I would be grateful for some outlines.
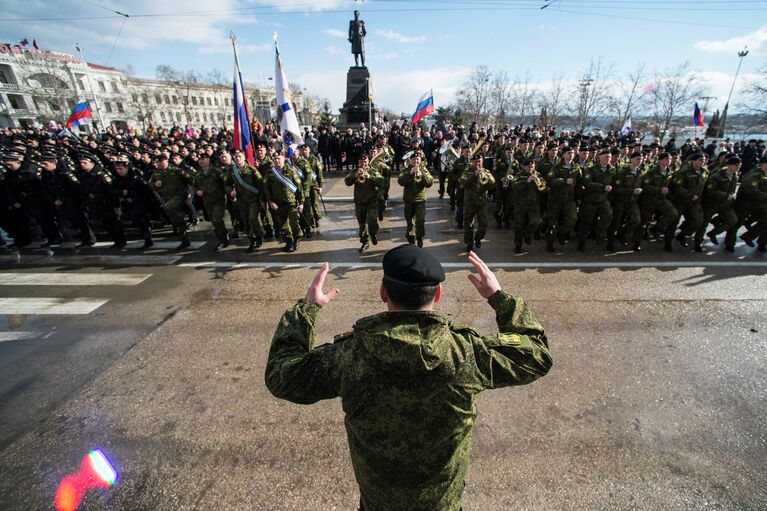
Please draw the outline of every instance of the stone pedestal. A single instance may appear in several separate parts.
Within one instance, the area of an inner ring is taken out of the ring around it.
[[[370,75],[367,67],[352,66],[347,73],[347,80],[346,101],[340,111],[340,118],[337,127],[341,130],[345,130],[348,128],[359,129],[361,123],[368,125],[370,115],[368,95],[368,80]],[[372,115],[374,120],[377,110],[374,104],[372,107]]]

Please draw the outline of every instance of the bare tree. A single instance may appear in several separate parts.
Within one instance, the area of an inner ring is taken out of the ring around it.
[[[604,64],[601,58],[596,60],[592,59],[581,75],[582,77],[573,89],[573,97],[577,99],[577,104],[573,110],[577,112],[577,129],[582,130],[596,119],[604,115],[609,110],[611,86],[610,80],[614,71],[613,66]]]
[[[170,84],[175,92],[181,99],[187,123],[191,123],[193,118],[190,111],[192,92],[197,84],[201,83],[201,77],[199,73],[193,70],[177,70],[170,66],[166,65],[158,65],[155,72],[157,78]]]
[[[459,107],[471,120],[476,121],[481,124],[486,122],[488,118],[490,109],[492,85],[492,73],[486,65],[479,65],[471,74],[459,87],[457,93],[458,100],[457,101]]]
[[[507,122],[510,113],[511,101],[511,86],[509,77],[504,70],[493,73],[491,81],[490,100],[491,106],[490,110],[494,113],[496,124],[503,124]]]
[[[745,107],[749,110],[762,116],[767,122],[767,63],[758,70],[759,74],[757,78],[751,80],[746,83],[743,92],[747,95],[749,100]]]
[[[541,91],[538,96],[538,103],[541,110],[546,112],[546,119],[549,124],[558,124],[560,118],[566,114],[567,109],[566,92],[564,82],[564,77],[561,73],[552,77],[551,87]]]
[[[231,109],[228,105],[228,100],[232,94],[232,79],[227,77],[223,71],[218,68],[214,68],[205,75],[204,82],[216,86],[216,97],[218,105],[216,112],[218,117],[223,120],[223,125],[226,126],[226,120],[230,118],[233,114]]]
[[[662,140],[668,131],[674,115],[683,107],[689,107],[695,99],[703,94],[704,88],[695,74],[691,70],[689,62],[686,61],[675,67],[669,68],[661,72],[655,71],[654,86],[652,94],[652,101],[654,125],[654,134]]]
[[[535,105],[538,92],[532,83],[532,79],[528,71],[523,78],[515,77],[511,87],[511,105],[512,111],[516,113],[516,122],[524,125],[528,123],[528,118],[534,116]]]
[[[610,106],[616,118],[617,122],[622,123],[635,111],[641,107],[650,94],[648,89],[643,86],[647,79],[646,65],[642,62],[637,64],[636,69],[628,74],[624,80],[617,80],[614,90],[614,93],[611,97]]]

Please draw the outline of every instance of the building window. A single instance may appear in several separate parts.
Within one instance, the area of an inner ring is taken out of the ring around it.
[[[110,82],[111,88],[112,86],[113,91],[118,92],[119,92],[119,83],[117,82],[113,82],[115,83]]]
[[[138,96],[137,94],[133,94],[132,97],[132,99],[134,103],[138,103]]]
[[[177,122],[181,123],[181,115],[178,111],[176,114],[176,118]]]
[[[168,95],[164,95],[163,97],[166,104],[170,104],[170,100]]]
[[[218,100],[219,99],[215,98],[213,100],[215,106],[218,106]]]
[[[196,97],[192,97],[191,100],[192,100],[192,104],[196,106],[197,104],[197,99]]]
[[[212,106],[212,101],[211,97],[207,97],[207,104],[208,106]]]
[[[203,121],[207,123],[208,120],[207,115],[206,113],[203,113]]]
[[[7,96],[10,107],[14,109],[18,109],[22,108],[20,105],[19,99],[17,96],[9,95]]]
[[[9,82],[5,73],[6,72],[0,71],[0,83],[5,83],[5,84],[9,83]]]
[[[75,101],[72,99],[67,99],[66,102],[69,110],[73,109],[75,105]]]
[[[218,116],[219,121],[223,121],[224,117],[223,114],[219,113]]]
[[[106,92],[107,90],[104,82],[99,81],[98,84],[99,84],[99,88],[101,92]]]
[[[165,112],[161,112],[161,118],[164,123],[166,120],[166,116]]]
[[[174,104],[178,104],[178,96],[173,95],[175,96],[172,97],[173,103]]]
[[[162,100],[160,95],[158,94],[155,95],[155,100],[157,104],[161,104]]]
[[[195,122],[199,122],[200,121],[200,117],[199,112],[196,112],[194,118],[195,118]]]
[[[105,102],[105,109],[108,113],[112,113],[112,107],[110,102]]]
[[[124,113],[124,108],[122,103],[121,102],[117,102],[116,104],[118,112],[123,113]]]

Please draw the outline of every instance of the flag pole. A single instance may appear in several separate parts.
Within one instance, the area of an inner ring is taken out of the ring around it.
[[[86,80],[91,91],[96,109],[102,129],[106,129],[101,112],[100,106],[91,82],[89,73],[88,69],[88,65],[84,58],[80,45],[76,41],[76,48],[80,56],[81,60],[85,67],[85,72]],[[95,131],[98,133],[98,130]]]

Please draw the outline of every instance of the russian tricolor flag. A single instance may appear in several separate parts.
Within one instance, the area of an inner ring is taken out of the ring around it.
[[[411,120],[411,126],[416,124],[420,120],[424,117],[434,112],[434,103],[432,89],[423,95],[419,101],[415,112]]]
[[[234,149],[241,149],[244,153],[249,164],[253,165],[255,164],[253,147],[251,141],[251,136],[249,118],[246,99],[244,95],[244,88],[235,45],[233,40],[235,63],[233,86],[234,99],[233,100],[234,110],[233,127],[234,125],[233,142]]]
[[[84,125],[89,123],[88,119],[92,119],[92,113],[86,100],[82,100],[75,105],[65,126],[67,128]]]
[[[694,107],[694,126],[704,126],[704,124],[701,111],[699,107],[697,102],[695,102]]]

